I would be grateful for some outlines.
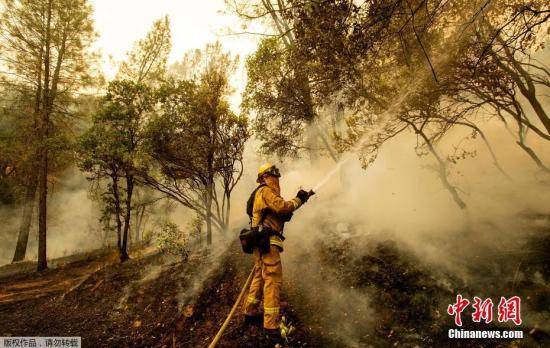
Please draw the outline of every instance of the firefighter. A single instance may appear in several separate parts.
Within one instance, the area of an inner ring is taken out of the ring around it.
[[[283,231],[284,223],[290,219],[291,214],[308,200],[310,194],[303,190],[298,191],[296,197],[288,201],[284,200],[280,195],[279,179],[281,175],[277,167],[267,162],[259,168],[257,180],[260,185],[255,194],[252,212],[251,228],[259,225],[270,230],[269,244],[269,252],[263,253],[256,247],[253,252],[255,263],[253,277],[244,306],[245,322],[250,323],[256,322],[259,314],[258,307],[263,295],[264,308],[263,319],[264,330],[271,336],[278,336],[280,326],[280,293],[282,282],[282,268],[280,254],[283,250]]]

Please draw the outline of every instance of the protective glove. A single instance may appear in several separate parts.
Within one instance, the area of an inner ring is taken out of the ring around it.
[[[293,213],[289,213],[285,214],[281,214],[280,217],[283,222],[289,222],[291,219],[293,215]]]
[[[306,203],[310,196],[310,195],[307,191],[300,189],[297,194],[296,196],[299,198],[302,203],[302,204]]]

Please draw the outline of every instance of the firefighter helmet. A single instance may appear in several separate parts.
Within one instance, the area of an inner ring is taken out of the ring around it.
[[[266,163],[259,167],[257,178],[257,182],[260,182],[261,178],[264,174],[268,174],[277,177],[281,177],[280,172],[278,168],[274,165],[270,163]]]

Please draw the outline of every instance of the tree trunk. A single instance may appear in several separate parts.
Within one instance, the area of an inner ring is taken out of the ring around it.
[[[448,190],[456,204],[462,209],[466,209],[466,204],[460,197],[457,190],[448,180],[447,173],[447,169],[445,163],[441,158],[433,146],[430,140],[426,135],[421,128],[419,128],[412,122],[404,118],[400,118],[405,122],[411,126],[414,129],[415,133],[421,136],[427,146],[429,151],[433,155],[436,160],[438,164],[438,168],[437,172],[444,187]]]
[[[317,152],[319,147],[317,142],[318,138],[311,121],[305,129],[305,146],[310,164],[314,165],[318,161],[319,157]]]
[[[144,205],[138,209],[136,214],[137,218],[136,228],[135,235],[135,240],[137,243],[140,239],[140,231],[142,230],[144,215],[147,207],[148,206]]]
[[[226,197],[227,200],[226,205],[225,218],[224,225],[225,223],[224,229],[227,230],[229,225],[229,221],[231,206],[231,193],[229,192],[227,192]]]
[[[112,184],[113,194],[115,209],[115,218],[117,226],[117,247],[120,252],[122,246],[121,239],[122,228],[121,215],[120,196],[118,186],[118,175],[113,173],[111,177],[112,179]]]
[[[111,217],[109,216],[106,222],[106,226],[105,226],[103,235],[103,239],[102,243],[104,247],[109,247],[108,239],[109,237],[110,225],[111,221]]]
[[[206,198],[206,212],[207,234],[207,246],[212,246],[212,205],[213,201],[214,189],[214,155],[216,143],[217,121],[215,111],[217,108],[218,100],[214,99],[212,102],[212,112],[210,115],[209,146],[207,158],[207,176],[206,189],[207,193]]]
[[[212,213],[211,209],[212,203],[212,185],[210,181],[207,185],[206,204],[206,238],[207,246],[211,246],[212,242]]]
[[[53,104],[51,100],[52,97],[50,87],[50,64],[51,34],[52,0],[49,0],[47,6],[45,34],[44,51],[44,69],[43,102],[43,109],[41,113],[39,145],[39,173],[38,178],[39,200],[38,247],[38,259],[37,270],[40,271],[47,269],[47,247],[46,243],[47,231],[47,190],[48,168],[48,141],[50,116],[51,108]]]
[[[33,213],[35,205],[36,192],[37,188],[37,179],[35,174],[33,173],[30,180],[29,184],[26,189],[25,199],[23,204],[23,208],[20,227],[15,252],[13,257],[12,262],[15,262],[24,260],[28,243],[29,232]]]
[[[433,146],[424,133],[420,131],[421,136],[425,141],[427,145],[430,152],[435,158],[438,163],[438,174],[443,185],[450,193],[452,197],[455,202],[461,209],[466,209],[466,204],[460,197],[457,190],[448,180],[447,174],[447,170],[446,166],[444,162],[440,157]]]
[[[127,190],[125,204],[125,216],[123,236],[122,242],[122,246],[120,250],[120,255],[121,263],[129,259],[127,251],[127,247],[129,230],[130,225],[131,213],[131,207],[132,197],[134,185],[134,178],[130,175],[126,175],[126,182]]]
[[[36,171],[33,171],[30,175],[30,179],[26,191],[18,237],[16,247],[12,261],[13,262],[21,261],[25,259],[31,223],[36,203],[36,194],[38,183],[38,176]],[[39,126],[41,117],[40,110],[41,110],[42,92],[42,74],[43,50],[41,50],[39,56],[37,67],[37,76],[36,83],[37,87],[34,99],[34,124],[35,130],[38,129],[38,132],[35,131],[34,136],[41,137]],[[34,160],[37,161],[39,153],[35,151]]]
[[[324,130],[314,119],[310,124],[315,126],[317,130],[317,135],[319,139],[321,139],[322,142],[324,146],[332,160],[336,163],[338,163],[340,158],[339,154],[336,152],[330,143]],[[316,116],[317,119],[320,116]]]
[[[47,247],[46,243],[47,231],[47,187],[48,165],[48,152],[47,145],[43,144],[40,156],[39,177],[39,203],[38,246],[38,261],[37,270],[40,271],[47,269]],[[43,139],[47,139],[47,134]]]
[[[141,225],[139,239],[142,240],[144,239],[146,226],[147,226],[150,214],[148,214],[143,217],[143,221]]]
[[[49,125],[49,111],[45,110],[42,127],[45,129],[42,132],[42,141],[39,159],[39,176],[38,180],[39,198],[38,246],[38,261],[37,270],[40,271],[47,269],[47,196],[48,186],[47,188],[48,180],[48,146],[47,142],[49,133],[48,131]]]
[[[550,119],[539,101],[537,97],[536,87],[531,75],[525,70],[517,60],[512,51],[506,46],[504,46],[504,51],[512,66],[517,71],[517,75],[511,68],[509,70],[517,84],[518,88],[522,94],[528,101],[538,118],[545,128],[548,134],[550,134]],[[502,44],[503,40],[499,38]],[[523,78],[523,82],[521,78]]]
[[[528,146],[521,140],[516,142],[529,156],[541,170],[547,173],[550,173],[550,169],[544,165],[533,149]]]
[[[519,88],[520,90],[525,97],[528,101],[538,117],[540,121],[546,129],[549,135],[550,133],[550,119],[547,115],[544,109],[538,100],[533,90],[528,90]]]
[[[30,179],[26,191],[18,237],[16,248],[12,261],[13,262],[21,261],[25,259],[31,223],[36,203],[36,194],[38,183],[37,171],[33,171],[30,175]],[[34,136],[41,137],[39,126],[41,117],[40,111],[41,109],[42,93],[42,76],[43,50],[41,50],[38,58],[36,82],[37,88],[35,92],[34,103],[34,125],[35,129]],[[38,153],[35,149],[35,156],[34,161],[38,161]]]

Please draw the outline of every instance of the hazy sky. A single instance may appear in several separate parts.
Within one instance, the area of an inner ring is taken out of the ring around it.
[[[170,62],[180,59],[187,50],[204,47],[207,42],[221,41],[225,49],[243,57],[254,51],[256,46],[255,39],[247,35],[226,36],[227,28],[234,28],[238,31],[239,21],[233,16],[222,13],[225,9],[224,0],[90,0],[94,7],[95,27],[100,36],[96,44],[103,54],[103,66],[107,77],[113,77],[115,70],[109,62],[109,56],[118,61],[123,60],[126,52],[130,49],[135,41],[145,36],[150,29],[154,21],[166,15],[170,17],[173,45]]]

